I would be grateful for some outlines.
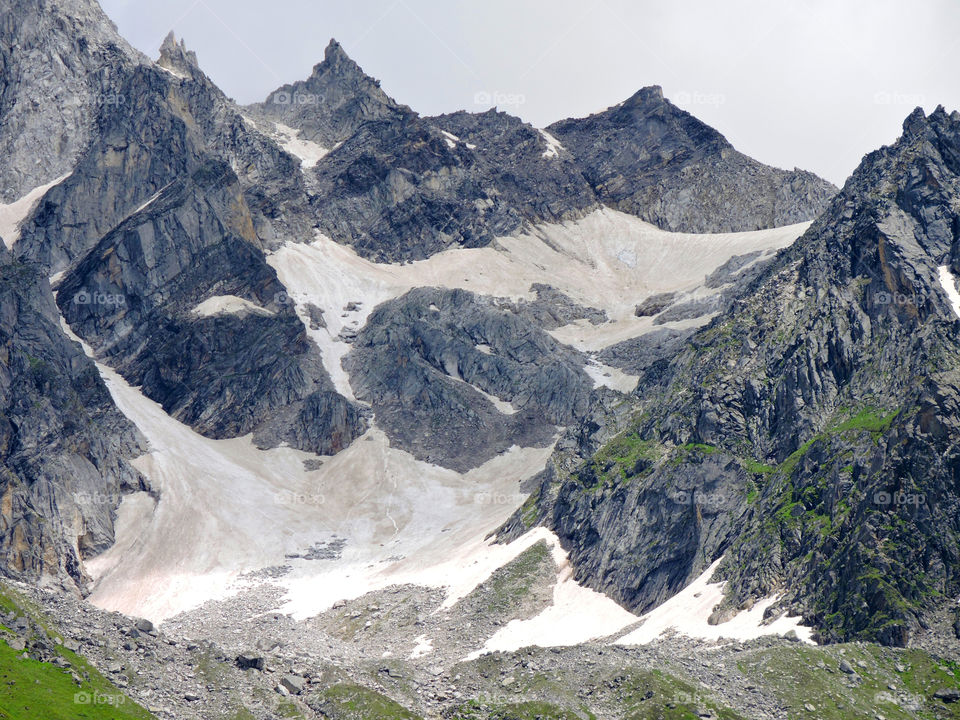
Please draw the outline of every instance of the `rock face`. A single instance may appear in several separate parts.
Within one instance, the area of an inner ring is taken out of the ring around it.
[[[57,309],[41,266],[12,261],[4,249],[0,249],[0,571],[29,580],[43,576],[82,587],[87,580],[80,561],[109,547],[114,539],[113,513],[123,494],[147,488],[144,480],[127,461],[146,450],[142,437],[115,407],[92,361],[61,331]]]
[[[368,76],[346,53],[336,40],[331,39],[325,51],[324,60],[313,68],[313,72],[307,80],[285,85],[272,92],[264,102],[250,107],[252,111],[268,119],[301,131],[303,137],[328,149],[345,140],[366,122],[399,120],[414,113],[407,107],[399,105],[382,90],[378,81]]]
[[[98,118],[95,134],[70,176],[46,194],[30,218],[24,222],[16,249],[17,255],[48,264],[52,272],[63,270],[94,246],[102,237],[173,182],[199,169],[211,154],[229,163],[236,170],[256,233],[266,243],[310,236],[309,210],[297,159],[249,125],[236,109],[193,63],[195,57],[168,38],[159,66],[137,65],[124,74],[118,90],[129,102],[103,109]]]
[[[493,111],[480,115],[459,114],[425,119],[408,113],[395,120],[369,121],[318,163],[313,171],[319,227],[332,238],[353,245],[359,254],[383,263],[422,259],[452,246],[479,247],[489,245],[496,236],[514,233],[526,223],[554,221],[578,216],[597,205],[592,190],[566,154],[549,155],[549,143],[538,131],[518,119]]]
[[[585,412],[593,384],[583,370],[583,357],[556,341],[532,323],[491,299],[465,291],[420,288],[377,308],[360,334],[344,362],[357,398],[371,403],[379,424],[396,444],[422,459],[465,472],[515,445],[529,446],[548,442],[556,432],[555,426],[568,423]]]
[[[837,188],[807,171],[786,171],[766,166],[736,151],[721,134],[663,98],[660,86],[645,87],[623,103],[586,118],[562,120],[547,128],[573,155],[602,203],[638,216],[666,230],[703,233],[754,230],[814,219],[824,210]]]
[[[76,160],[92,137],[95,120],[101,109],[120,106],[128,100],[119,90],[120,79],[127,69],[145,60],[120,37],[113,25],[94,0],[5,0],[0,26],[0,129],[0,203],[12,202],[36,187],[46,184],[71,171]]]
[[[715,560],[725,556],[717,577],[728,580],[727,600],[714,616],[719,621],[760,597],[784,593],[775,609],[799,612],[823,640],[865,639],[904,646],[927,612],[960,592],[960,459],[954,441],[960,431],[959,359],[960,322],[942,280],[960,268],[955,198],[960,188],[960,114],[938,110],[926,118],[919,108],[908,118],[898,143],[869,154],[825,212],[796,244],[779,255],[724,313],[699,332],[668,364],[658,363],[641,378],[632,420],[607,423],[602,432],[584,425],[573,429],[538,490],[539,519],[557,531],[570,551],[577,577],[639,611],[671,595]],[[519,516],[510,529],[521,529]]]
[[[251,432],[267,446],[286,441],[304,450],[328,453],[340,450],[366,427],[358,408],[334,391],[316,348],[306,337],[306,333],[273,269],[267,265],[238,181],[228,165],[212,158],[190,176],[173,181],[160,195],[109,233],[63,278],[57,301],[66,320],[104,359],[174,417],[211,437],[233,437]],[[203,302],[225,296],[246,300],[254,310],[203,315],[196,310]]]

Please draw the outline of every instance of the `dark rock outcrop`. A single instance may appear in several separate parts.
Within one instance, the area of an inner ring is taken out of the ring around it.
[[[304,450],[327,453],[339,451],[365,428],[360,410],[335,392],[321,362],[318,349],[307,339],[305,328],[286,299],[286,291],[265,259],[236,177],[226,163],[211,159],[188,177],[173,181],[158,197],[106,235],[62,280],[57,301],[69,324],[92,345],[97,354],[173,416],[211,437],[232,437],[252,432],[263,445],[274,445],[284,440]],[[198,316],[194,309],[204,301],[221,296],[240,297],[262,311]]]
[[[165,44],[160,66],[138,65],[123,73],[118,92],[127,100],[119,105],[101,107],[92,138],[71,175],[45,195],[30,218],[23,222],[17,255],[49,265],[52,272],[62,270],[80,258],[104,236],[171,183],[196,171],[212,154],[235,167],[257,236],[267,243],[310,237],[310,212],[298,161],[246,122],[234,106],[193,63],[195,58],[170,37]]]
[[[130,68],[146,60],[125,42],[94,0],[5,0],[0,23],[0,192],[0,203],[12,202],[36,187],[46,184],[71,171],[75,162],[93,136],[95,120],[102,109],[119,107],[131,100],[120,89],[121,79]]]
[[[127,461],[147,450],[143,439],[132,424],[117,410],[92,361],[63,334],[49,284],[40,265],[12,261],[4,249],[0,249],[0,572],[24,579],[46,578],[83,588],[87,581],[80,561],[105,550],[114,540],[114,512],[124,493],[147,489],[144,479]]]
[[[545,156],[549,144],[534,128],[513,117],[493,111],[479,115],[458,114],[426,119],[408,113],[395,120],[378,120],[365,123],[346,141],[322,159],[314,170],[314,199],[320,228],[334,239],[353,245],[359,254],[383,263],[422,259],[452,246],[479,247],[489,245],[496,236],[517,232],[525,223],[550,222],[578,216],[597,205],[591,190],[567,155]],[[446,128],[464,133],[462,137]]]
[[[301,136],[328,149],[347,139],[365,123],[373,121],[395,121],[414,114],[409,108],[398,104],[381,89],[379,81],[368,76],[346,53],[336,40],[331,39],[325,51],[324,60],[313,68],[311,76],[305,80],[282,86],[270,94],[264,102],[250,106],[251,112],[300,131]]]
[[[960,592],[960,459],[955,440],[960,434],[960,324],[940,280],[941,265],[957,271],[960,220],[954,200],[960,190],[960,114],[938,110],[926,118],[919,109],[908,118],[898,143],[870,154],[810,230],[748,284],[728,309],[698,333],[666,364],[655,364],[641,379],[631,422],[609,427],[610,442],[577,426],[567,436],[587,439],[566,445],[539,489],[534,517],[556,529],[569,551],[578,577],[634,609],[645,609],[678,590],[715,559],[726,556],[716,577],[728,580],[728,599],[714,614],[718,622],[761,597],[784,593],[774,612],[794,611],[816,627],[821,641],[865,639],[893,645],[906,645],[926,614]]]
[[[556,342],[545,332],[491,298],[475,295],[467,291],[420,288],[375,309],[344,362],[357,398],[372,404],[378,426],[383,427],[394,443],[418,457],[462,472],[476,466],[514,445],[541,445],[551,440],[558,425],[568,424],[587,410],[593,383],[583,370],[583,358],[577,352]],[[511,404],[516,413],[503,413],[485,394]]]
[[[664,99],[659,86],[645,87],[624,102],[586,118],[562,120],[547,128],[573,155],[602,203],[638,216],[666,230],[703,233],[754,230],[810,220],[818,216],[836,192],[835,186],[806,171],[787,171],[766,166],[738,152],[720,133]]]

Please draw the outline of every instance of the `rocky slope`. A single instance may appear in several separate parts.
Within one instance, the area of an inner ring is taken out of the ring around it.
[[[664,229],[689,232],[728,232],[766,228],[813,219],[824,210],[837,188],[809,172],[798,170],[786,171],[761,164],[739,152],[718,132],[663,98],[660,86],[645,87],[620,104],[586,118],[562,120],[547,128],[573,155],[601,202],[638,216]]]
[[[371,403],[379,423],[398,446],[411,451],[416,457],[464,472],[515,446],[547,445],[558,426],[570,423],[585,411],[593,384],[583,370],[584,361],[578,353],[559,343],[508,305],[464,291],[421,288],[380,306],[371,316],[344,362],[358,398]]]
[[[58,304],[69,325],[90,343],[98,355],[165,408],[166,412],[211,437],[233,437],[253,431],[258,442],[271,446],[283,441],[310,452],[336,453],[366,428],[360,409],[335,392],[316,348],[306,339],[305,328],[286,299],[285,289],[265,260],[236,176],[225,163],[212,159],[188,177],[174,181],[153,200],[110,232],[64,277],[58,288]],[[223,298],[240,300],[240,310],[219,309]]]
[[[765,596],[783,594],[772,613],[799,613],[828,641],[858,638],[905,646],[960,593],[957,433],[958,310],[954,306],[958,218],[955,200],[960,184],[960,114],[938,110],[926,118],[919,108],[904,122],[904,134],[894,145],[869,154],[825,212],[796,244],[782,253],[732,304],[665,364],[657,363],[641,378],[632,419],[610,424],[558,455],[543,477],[534,515],[559,533],[582,579],[639,611],[654,606],[723,555],[718,577],[729,580],[726,605],[714,613],[717,621]],[[518,515],[512,531],[523,529]]]
[[[114,512],[124,494],[147,488],[146,481],[128,462],[146,449],[138,430],[117,410],[93,363],[63,333],[47,280],[38,264],[14,262],[4,248],[0,246],[0,571],[7,575],[84,586],[88,580],[82,561],[107,549],[114,541]]]
[[[367,122],[399,120],[414,113],[407,107],[399,105],[382,90],[378,81],[368,76],[346,53],[336,40],[331,39],[325,50],[323,61],[315,66],[309,79],[285,85],[272,92],[264,102],[249,107],[251,111],[268,119],[299,130],[305,139],[329,149],[344,141]]]
[[[87,0],[5,0],[0,25],[0,129],[0,158],[0,202],[12,202],[38,186],[44,185],[69,172],[93,135],[96,117],[104,108],[117,108],[128,99],[118,90],[122,76],[131,67],[146,60],[125,43],[97,3]]]
[[[210,155],[228,162],[238,176],[257,236],[267,243],[309,234],[307,202],[297,159],[252,127],[195,64],[195,57],[168,36],[156,65],[137,65],[120,74],[117,91],[126,100],[121,104],[100,109],[94,134],[70,176],[46,193],[31,217],[24,221],[15,254],[47,264],[53,272],[61,271],[88,252],[102,237],[174,181],[196,171]]]

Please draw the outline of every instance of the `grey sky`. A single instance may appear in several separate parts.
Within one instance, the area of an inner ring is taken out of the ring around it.
[[[167,31],[173,28],[198,54],[202,68],[229,95],[244,103],[263,99],[275,86],[308,76],[330,37],[337,37],[347,52],[395,98],[423,114],[486,109],[488,100],[540,127],[565,117],[585,115],[618,103],[644,85],[662,84],[665,95],[722,132],[740,150],[774,166],[808,168],[840,185],[866,152],[896,139],[903,119],[914,107],[960,109],[960,4],[954,0],[810,0],[770,2],[750,0],[549,0],[354,0],[347,2],[296,0],[166,0],[160,4],[138,0],[100,0],[127,40],[154,58]]]

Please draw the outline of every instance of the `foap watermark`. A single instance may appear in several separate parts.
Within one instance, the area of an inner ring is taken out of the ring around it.
[[[526,99],[524,94],[498,91],[491,91],[481,90],[474,93],[473,100],[475,106],[504,108],[507,107],[518,107],[526,103]]]
[[[274,496],[274,503],[278,505],[299,506],[319,506],[324,505],[326,501],[324,495],[320,493],[305,493],[290,491],[279,491]]]
[[[117,707],[123,705],[126,701],[126,696],[119,694],[108,694],[95,691],[93,692],[78,692],[74,694],[74,703],[78,705],[89,705],[110,706]]]
[[[873,97],[873,102],[878,105],[897,105],[902,106],[915,107],[924,105],[926,99],[923,94],[915,93],[908,93],[882,90],[875,93]]]
[[[884,291],[874,293],[873,298],[876,303],[880,305],[892,305],[905,306],[910,305],[916,307],[920,305],[920,299],[915,295],[910,295],[898,292],[893,293]]]
[[[901,491],[894,492],[880,491],[873,495],[874,504],[885,507],[894,506],[918,506],[926,503],[926,496],[921,493],[909,493]]]
[[[675,93],[672,99],[675,104],[679,106],[711,106],[718,107],[726,103],[726,96],[721,93],[683,90]]]
[[[100,107],[121,106],[128,102],[124,94],[113,92],[104,92],[102,93],[82,93],[68,98],[63,104],[67,106],[86,107],[93,106]]]
[[[119,505],[123,497],[121,493],[97,492],[78,492],[73,494],[74,502],[80,505]]]
[[[474,493],[474,503],[480,505],[497,505],[516,506],[522,504],[525,500],[527,495],[519,493],[499,492],[486,491]]]
[[[316,106],[324,103],[324,97],[322,94],[301,92],[277,91],[270,96],[269,102],[275,105],[292,106]]]
[[[677,489],[669,492],[668,497],[671,501],[679,505],[697,506],[703,508],[719,508],[728,507],[742,500],[746,495],[719,490],[708,493],[698,489],[683,490]]]
[[[701,706],[706,706],[707,698],[698,694],[680,691],[672,696],[671,701],[672,705]]]
[[[113,293],[106,293],[95,291],[81,290],[74,295],[73,300],[74,304],[81,305],[95,305],[122,306],[126,304],[126,299],[124,295]]]

